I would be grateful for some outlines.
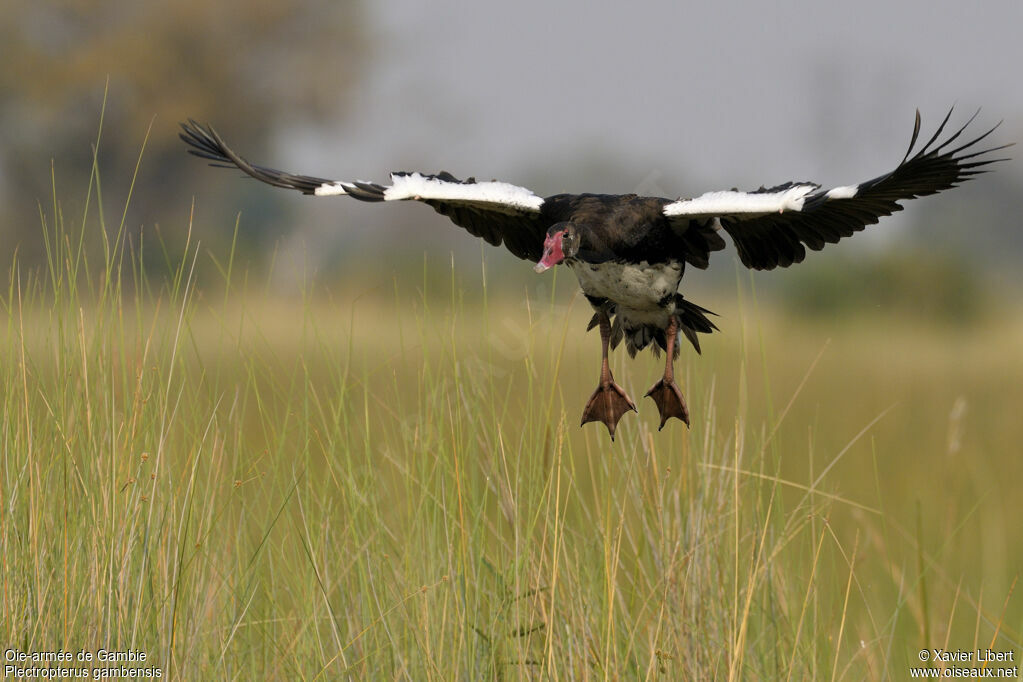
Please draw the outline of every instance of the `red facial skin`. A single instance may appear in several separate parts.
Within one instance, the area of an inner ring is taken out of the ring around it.
[[[533,269],[539,274],[565,260],[562,245],[563,236],[565,231],[563,230],[549,235],[545,239],[543,256]]]

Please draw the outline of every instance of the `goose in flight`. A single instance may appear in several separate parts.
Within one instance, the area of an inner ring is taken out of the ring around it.
[[[707,269],[711,252],[726,248],[722,233],[729,235],[744,266],[762,271],[803,262],[807,249],[820,250],[903,208],[899,202],[943,191],[986,171],[985,166],[1003,160],[989,155],[1007,146],[977,147],[998,125],[975,137],[963,136],[974,117],[942,138],[951,116],[951,109],[930,139],[916,151],[922,121],[917,111],[908,151],[894,170],[864,182],[825,189],[813,182],[787,182],[750,191],[712,191],[693,198],[674,199],[634,195],[560,194],[542,197],[525,188],[499,181],[459,180],[449,173],[391,172],[389,186],[360,180],[342,181],[290,173],[251,163],[232,150],[212,127],[183,122],[180,136],[192,154],[210,161],[212,166],[235,168],[267,184],[319,197],[348,196],[364,202],[418,201],[426,204],[461,228],[497,247],[503,244],[514,256],[533,263],[538,274],[561,264],[572,270],[594,313],[588,328],[599,327],[602,355],[599,383],[583,410],[582,424],[596,420],[606,425],[612,439],[621,416],[637,407],[609,371],[608,352],[623,341],[630,356],[645,348],[666,351],[664,375],[647,391],[659,410],[661,429],[672,416],[689,425],[689,408],[674,378],[673,365],[683,336],[700,352],[699,335],[715,331],[710,311],[685,299],[678,290],[686,265]]]

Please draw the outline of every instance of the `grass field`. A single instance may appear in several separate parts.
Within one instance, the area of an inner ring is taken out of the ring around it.
[[[147,279],[117,230],[89,264],[78,245],[99,232],[67,230],[47,220],[50,266],[38,271],[12,264],[2,302],[0,494],[0,644],[17,651],[140,651],[171,679],[907,679],[921,649],[1020,651],[1023,609],[1014,588],[1023,557],[1021,533],[1023,321],[1018,311],[964,328],[875,313],[810,323],[757,302],[747,285],[697,301],[720,312],[722,333],[705,339],[702,359],[685,350],[677,365],[693,416],[692,431],[674,421],[658,434],[651,400],[623,420],[614,444],[601,425],[577,426],[580,412],[598,377],[599,339],[582,333],[589,315],[569,276],[544,293],[490,291],[478,263],[450,270],[446,286],[424,276],[366,290],[341,286],[276,298],[242,286],[229,254],[216,254],[225,282],[208,288],[196,285],[193,264],[209,257],[190,247],[170,277]],[[660,360],[614,353],[614,374],[635,399],[660,375]]]

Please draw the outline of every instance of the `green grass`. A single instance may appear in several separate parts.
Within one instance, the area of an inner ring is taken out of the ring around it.
[[[142,247],[129,245],[96,208],[70,226],[55,199],[43,213],[50,263],[28,271],[13,258],[2,306],[6,331],[0,351],[3,421],[0,445],[0,643],[22,651],[139,649],[171,679],[906,679],[920,648],[1020,650],[1023,610],[1012,590],[1023,561],[1019,397],[1023,376],[1020,315],[960,329],[868,314],[823,322],[804,322],[755,301],[749,291],[699,300],[722,313],[722,333],[706,339],[703,359],[684,353],[677,367],[694,416],[691,432],[675,421],[658,434],[651,401],[623,420],[615,444],[598,424],[578,428],[579,413],[597,379],[599,341],[582,333],[589,313],[566,279],[542,295],[492,294],[478,268],[456,268],[441,291],[426,264],[421,281],[394,280],[273,297],[247,284],[231,254],[206,254],[193,244],[170,261],[167,277],[146,275]],[[659,375],[660,361],[614,354],[614,374],[635,398]],[[194,268],[217,262],[222,282],[198,286]]]

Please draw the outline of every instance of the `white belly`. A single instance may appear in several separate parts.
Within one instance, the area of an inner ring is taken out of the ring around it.
[[[632,355],[653,342],[657,333],[666,329],[676,308],[675,297],[683,270],[683,263],[651,264],[645,261],[635,264],[604,263],[594,266],[576,261],[569,264],[575,274],[584,293],[591,297],[606,299],[614,303],[614,318],[612,330],[612,345],[616,346],[623,337],[628,351]]]
[[[650,264],[645,261],[635,264],[607,263],[592,265],[576,261],[569,264],[585,294],[594,297],[605,298],[615,303],[620,313],[629,312],[641,316],[659,313],[663,315],[674,308],[673,298],[682,276],[683,265],[679,263]]]

